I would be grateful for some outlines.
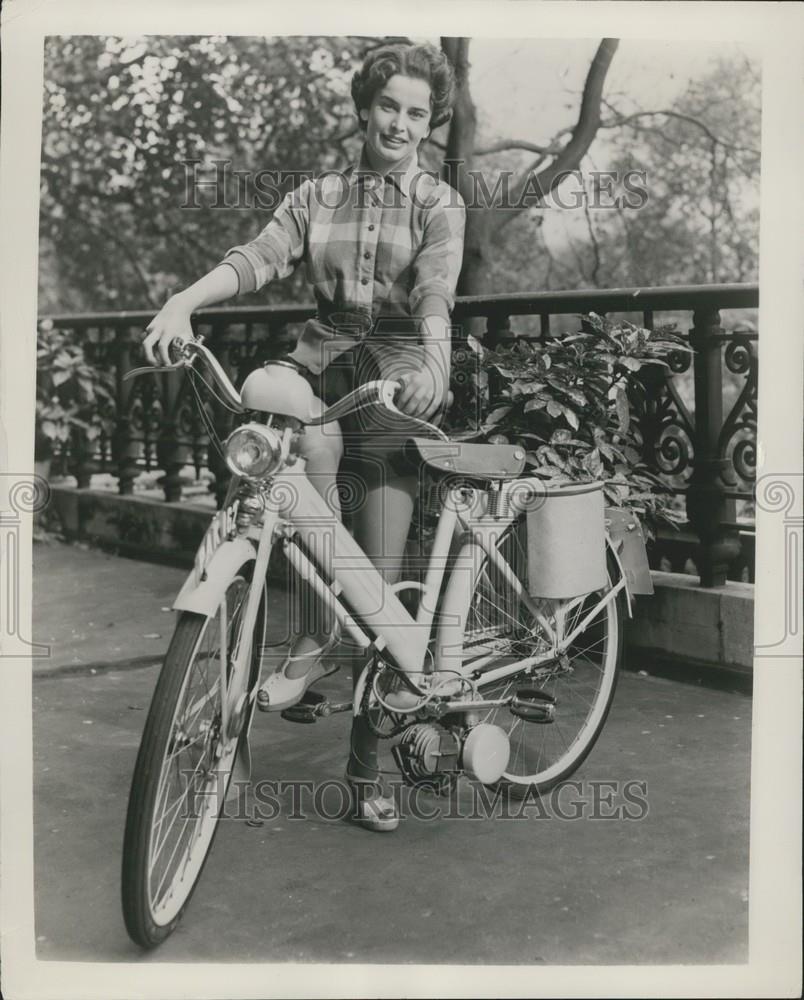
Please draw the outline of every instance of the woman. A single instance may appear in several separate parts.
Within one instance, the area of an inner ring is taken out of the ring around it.
[[[358,162],[345,172],[307,181],[286,197],[265,229],[251,243],[233,248],[213,271],[171,299],[149,325],[143,348],[150,362],[166,361],[170,341],[191,337],[190,316],[195,309],[259,288],[274,278],[287,276],[304,259],[317,304],[317,317],[307,323],[289,359],[312,385],[316,395],[328,405],[368,379],[393,377],[403,384],[396,402],[402,413],[428,421],[447,403],[450,357],[449,316],[462,259],[465,210],[458,193],[419,168],[416,150],[432,129],[449,120],[454,89],[453,74],[444,54],[430,45],[395,45],[372,51],[352,80],[352,96],[365,139]],[[365,500],[352,518],[355,538],[389,583],[398,580],[416,492],[416,476],[398,462],[405,428],[390,426],[376,414],[321,428],[306,428],[303,445],[307,475],[339,516],[336,479],[342,458],[365,484]],[[362,716],[354,721],[346,776],[353,790],[359,821],[370,830],[392,830],[399,824],[394,802],[380,782],[376,738]],[[324,670],[320,660],[333,643],[321,626],[301,635],[259,691],[258,706],[275,712],[297,702]]]

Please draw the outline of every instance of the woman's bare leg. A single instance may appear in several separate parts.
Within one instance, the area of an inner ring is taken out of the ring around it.
[[[366,489],[365,503],[354,513],[353,528],[355,539],[389,585],[396,583],[400,578],[405,547],[412,517],[417,487],[417,477],[413,475],[398,475],[387,462],[372,463],[366,460],[359,468],[364,478]],[[378,770],[378,738],[372,733],[364,716],[359,716],[353,721],[348,772],[355,777],[376,778]],[[353,658],[353,686],[356,682],[366,661],[356,654]]]
[[[310,586],[294,575],[292,579],[289,619],[289,629],[294,660],[287,665],[285,673],[289,679],[305,676],[314,664],[314,659],[305,655],[321,648],[331,636],[334,623],[331,613],[326,611]],[[320,427],[307,427],[301,440],[301,451],[306,460],[306,475],[314,487],[325,500],[336,515],[341,518],[341,509],[337,486],[337,474],[343,451],[342,438],[337,422]],[[280,657],[277,667],[285,657]]]

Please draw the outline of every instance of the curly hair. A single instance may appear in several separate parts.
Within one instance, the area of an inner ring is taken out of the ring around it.
[[[397,43],[383,46],[367,54],[362,66],[352,77],[351,93],[361,126],[365,128],[365,123],[360,120],[360,110],[369,108],[377,92],[382,89],[391,77],[398,74],[423,80],[429,84],[431,92],[430,102],[431,108],[430,128],[436,128],[451,119],[455,87],[454,72],[445,54],[432,45]]]

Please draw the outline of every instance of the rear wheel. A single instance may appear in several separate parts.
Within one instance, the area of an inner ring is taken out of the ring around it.
[[[482,721],[502,727],[508,735],[512,752],[502,782],[514,796],[523,797],[531,790],[542,793],[570,776],[586,758],[600,735],[613,699],[622,656],[623,596],[621,591],[598,610],[560,658],[505,679],[483,685],[482,672],[478,683],[483,698],[507,698],[526,687],[554,699],[554,722],[532,722],[513,714],[507,705],[489,710]],[[550,650],[551,643],[542,625],[501,574],[486,561],[478,573],[464,633],[464,662],[491,656],[481,668],[483,672]],[[609,587],[573,601],[539,600],[539,610],[561,637],[570,635],[618,580],[615,561],[609,559]],[[501,537],[497,547],[522,584],[528,583],[524,517]]]
[[[233,578],[216,616],[207,617],[183,611],[180,616],[154,693],[140,746],[131,785],[123,849],[122,900],[124,917],[129,936],[142,947],[155,947],[173,931],[193,892],[213,842],[238,751],[246,732],[253,705],[247,705],[246,692],[256,683],[265,628],[266,596],[263,587],[254,635],[247,681],[238,697],[231,699],[238,707],[223,733],[222,693],[231,676],[231,659],[241,640],[252,565],[247,562]]]

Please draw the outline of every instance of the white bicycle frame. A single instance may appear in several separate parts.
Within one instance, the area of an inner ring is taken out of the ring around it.
[[[253,560],[252,581],[244,613],[240,647],[235,651],[227,683],[222,673],[222,689],[233,693],[222,701],[224,733],[230,716],[239,706],[233,703],[236,692],[243,691],[252,654],[252,638],[272,546],[280,544],[288,561],[359,647],[390,656],[397,667],[411,674],[424,674],[428,654],[432,651],[432,669],[464,677],[475,676],[496,658],[494,652],[464,662],[463,644],[466,616],[481,567],[486,559],[506,580],[543,629],[548,648],[541,652],[481,673],[477,683],[481,687],[557,659],[590,622],[625,586],[624,574],[566,635],[547,618],[497,548],[497,541],[518,515],[516,508],[500,518],[485,513],[485,490],[450,489],[442,508],[423,584],[407,580],[389,586],[304,473],[304,460],[296,460],[293,471],[277,474],[266,492],[262,521],[251,525],[245,537],[228,538],[214,550],[209,560],[195,567],[175,601],[173,609],[213,615],[225,613],[223,598],[232,575],[245,562]],[[415,587],[423,591],[415,617],[406,610],[397,596],[399,591]],[[522,478],[503,483],[503,490],[514,490],[521,496],[523,487],[538,485],[538,479]],[[586,599],[586,595],[560,604],[559,622]],[[221,529],[214,521],[198,553],[209,555],[210,542]],[[431,651],[433,619],[438,609],[441,615]],[[437,605],[445,574],[449,573],[440,609]],[[227,669],[228,656],[221,650],[222,672]],[[226,523],[226,509],[215,517]],[[348,612],[342,597],[355,612]],[[461,702],[449,703],[456,710]]]
[[[222,730],[229,733],[229,719],[243,712],[242,695],[252,656],[253,636],[273,545],[280,543],[291,565],[359,646],[391,657],[396,667],[410,674],[422,674],[429,654],[433,671],[474,678],[480,687],[559,658],[596,615],[625,588],[630,613],[627,574],[616,547],[607,536],[608,548],[619,568],[617,581],[566,635],[558,626],[588,595],[560,604],[548,619],[500,553],[496,543],[520,512],[515,504],[496,505],[508,514],[489,513],[486,490],[450,489],[441,513],[423,585],[409,580],[389,586],[306,476],[304,460],[297,455],[291,469],[277,473],[263,491],[263,515],[241,531],[230,503],[215,516],[199,548],[194,568],[173,604],[175,610],[220,617],[222,642],[227,642],[225,595],[234,574],[246,563],[254,562],[239,646],[230,661],[227,650],[221,649]],[[465,623],[478,575],[486,560],[501,574],[541,626],[548,646],[543,652],[484,672],[480,671],[495,659],[494,653],[464,661],[463,642]],[[167,367],[131,370],[126,379],[144,372],[191,367],[197,355],[203,356],[229,407],[243,412],[241,398],[220,365],[199,339],[181,347],[181,359]],[[423,590],[416,616],[409,615],[396,593],[412,586]],[[499,497],[537,485],[539,480],[527,477],[500,483]],[[376,382],[377,400],[393,408],[394,382]],[[437,609],[440,613],[434,643],[431,648],[433,619]],[[292,431],[286,429],[284,441],[287,455]],[[445,573],[450,574],[438,609]],[[341,597],[355,610],[350,615]],[[358,684],[354,706],[360,704]]]

